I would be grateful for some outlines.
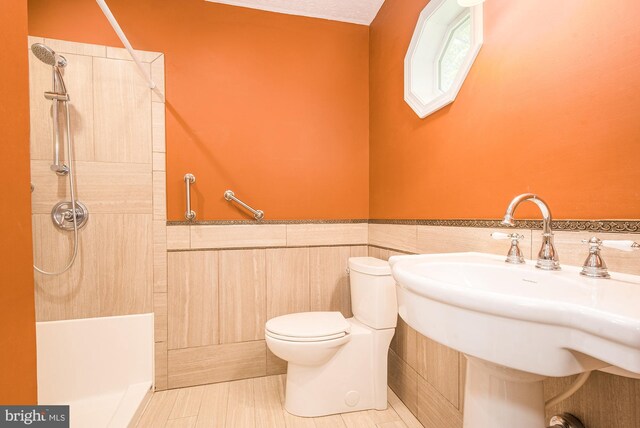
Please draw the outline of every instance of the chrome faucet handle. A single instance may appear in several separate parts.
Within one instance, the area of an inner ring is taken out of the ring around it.
[[[518,244],[521,239],[524,239],[524,235],[513,233],[509,234],[501,232],[493,232],[491,235],[492,239],[501,240],[511,239],[511,246],[507,255],[505,262],[513,264],[521,264],[525,263],[524,258]]]
[[[589,254],[584,263],[580,274],[586,276],[594,278],[608,278],[610,277],[607,266],[602,257],[600,252],[602,247],[612,248],[624,251],[631,251],[640,249],[640,244],[630,240],[601,240],[595,236],[588,240],[582,240],[582,243],[587,243],[589,246]]]

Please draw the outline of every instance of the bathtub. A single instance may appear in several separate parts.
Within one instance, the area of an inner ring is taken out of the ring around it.
[[[134,315],[42,322],[36,323],[37,351],[38,402],[45,405],[70,404],[71,428],[123,428],[128,426],[134,419],[150,395],[153,384],[154,327],[153,314]]]

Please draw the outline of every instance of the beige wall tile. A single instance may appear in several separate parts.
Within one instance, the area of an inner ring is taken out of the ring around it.
[[[98,57],[105,57],[106,53],[106,47],[101,45],[74,42],[55,39],[45,38],[44,43],[57,53],[68,54],[74,54]]]
[[[466,381],[467,359],[463,353],[460,353],[459,360],[460,363],[459,368],[459,382],[460,380],[459,387],[459,404],[458,408],[462,413],[464,410],[464,397]]]
[[[170,350],[174,349],[217,344],[219,339],[218,330],[218,253],[213,251],[200,252],[173,252],[168,254],[168,346]]]
[[[188,249],[191,247],[190,230],[190,226],[179,225],[175,226],[167,226],[167,247],[169,250],[184,249]]]
[[[416,252],[417,242],[417,226],[413,225],[376,224],[368,224],[369,234],[369,244],[371,245],[411,252]]]
[[[640,406],[638,406],[640,385],[640,380],[636,380],[594,371],[583,387],[566,400],[552,407],[547,410],[547,418],[559,413],[568,412],[578,416],[586,427],[593,428],[606,428],[610,427],[623,428],[637,428],[640,424]],[[544,389],[545,399],[549,399],[567,389],[575,379],[575,376],[560,378],[550,378],[544,381]]]
[[[448,400],[457,409],[459,405],[459,353],[424,336],[417,334],[418,349],[417,353],[418,359],[418,373],[433,386],[438,393]]]
[[[390,349],[388,356],[388,380],[389,386],[398,396],[412,413],[417,415],[418,411],[417,399],[418,389],[417,383],[419,377],[416,371],[410,367]]]
[[[220,299],[219,305],[220,309],[220,343],[229,343],[264,339],[264,325],[266,321],[266,279],[265,250],[227,250],[219,252],[220,273],[219,277]]]
[[[402,318],[398,316],[398,320],[395,333],[390,346],[393,351],[414,370],[418,370],[418,356],[417,352],[418,338],[417,340],[418,333],[407,324],[406,324]]]
[[[168,373],[167,369],[168,365],[167,359],[168,357],[167,348],[167,344],[165,341],[160,343],[155,343],[155,390],[158,391],[162,390],[166,390],[168,385]]]
[[[151,163],[152,144],[151,139],[151,92],[146,83],[141,77],[133,61],[125,61],[102,58],[93,58],[94,115],[97,119],[94,124],[95,159],[99,161],[116,162]],[[118,100],[118,108],[114,108],[113,99]]]
[[[167,342],[167,330],[168,326],[167,309],[167,293],[153,293],[154,302],[153,307],[155,328],[154,329],[154,338],[155,342]]]
[[[150,214],[92,214],[86,226],[79,233],[80,250],[73,267],[62,275],[48,276],[35,273],[36,315],[39,321],[121,315],[150,312],[152,308],[153,271],[152,262],[152,223]],[[66,264],[71,253],[73,244],[73,235],[68,232],[63,232],[54,227],[48,214],[39,214],[33,216],[35,264],[47,270],[58,270]]]
[[[151,173],[149,165],[137,164],[93,162],[77,161],[75,165],[76,198],[88,207],[91,215],[98,213],[152,213]],[[32,213],[50,213],[53,205],[62,200],[70,200],[68,178],[58,176],[50,170],[50,160],[32,160],[31,165],[31,180],[35,187],[32,196]]]
[[[266,375],[266,346],[264,341],[255,341],[242,343],[215,345],[169,351],[169,388],[177,388],[187,386],[262,376]]]
[[[640,243],[640,234],[580,232],[566,232],[560,231],[555,233],[554,242],[561,265],[571,265],[581,267],[588,255],[588,245],[581,242],[584,239],[589,239],[594,236],[604,240],[632,240]],[[610,271],[640,275],[640,253],[637,251],[628,252],[607,248],[603,248],[601,254]],[[533,231],[533,250],[532,259],[535,260],[541,245],[541,231]]]
[[[275,375],[282,374],[286,373],[287,369],[287,361],[281,359],[273,354],[267,347],[266,356],[266,375]]]
[[[350,257],[366,257],[369,255],[368,252],[368,246],[366,245],[361,245],[359,246],[351,246],[350,249]]]
[[[156,86],[152,92],[152,100],[155,102],[165,102],[165,64],[164,55],[161,55],[151,63],[151,77],[154,82]]]
[[[191,248],[195,249],[202,248],[242,248],[257,247],[286,246],[286,225],[200,225],[191,227]]]
[[[166,132],[165,127],[165,104],[156,102],[152,102],[152,140],[153,152],[166,152],[166,145],[165,136]]]
[[[317,247],[309,249],[309,274],[310,296],[310,311],[340,311],[347,318],[352,316],[351,309],[349,278],[347,271],[348,265],[348,260],[351,255],[351,247]]]
[[[421,378],[418,378],[418,418],[425,427],[452,428],[462,428],[462,414],[446,399],[439,394],[428,382]]]
[[[153,243],[154,285],[154,292],[167,292],[167,229],[166,222],[161,220],[154,220],[153,225],[154,245]]]
[[[497,254],[506,256],[510,248],[510,240],[495,240],[490,236],[492,232],[516,233],[526,236],[521,240],[519,245],[525,258],[530,257],[531,251],[531,231],[520,229],[505,229],[475,228],[451,227],[429,226],[418,226],[418,253],[434,253],[465,252],[472,251]]]
[[[343,224],[292,224],[286,225],[287,231],[287,246],[306,246],[329,245],[347,245],[366,244],[368,241],[368,225],[365,223],[347,223]]]
[[[27,37],[28,41],[28,50],[30,50],[32,44],[37,43],[44,43],[44,38],[42,37],[38,37],[30,36],[30,35]]]
[[[167,216],[166,211],[166,173],[159,171],[154,171],[152,176],[153,184],[153,212],[154,220],[166,220]]]
[[[108,58],[133,61],[133,59],[128,50],[124,48],[106,46],[106,57]],[[160,57],[163,54],[159,52],[143,51],[134,49],[134,52],[137,56],[140,62],[146,63],[150,63],[154,61]]]
[[[289,313],[309,311],[309,248],[286,248],[284,249],[266,249],[267,271],[267,319]]]
[[[166,169],[166,156],[164,152],[154,152],[153,155],[153,170],[156,171],[165,171]]]
[[[68,64],[63,73],[66,86],[71,98],[69,104],[74,160],[89,161],[94,160],[94,144],[93,131],[94,127],[93,71],[92,58],[84,56],[65,54]],[[38,60],[33,54],[29,52],[30,106],[31,159],[44,159],[51,163],[53,156],[53,138],[52,101],[44,99],[44,92],[52,90],[52,76],[51,67]],[[64,108],[60,104],[59,109],[59,121],[61,133],[60,142],[60,149],[61,159],[68,164],[66,145],[66,126]]]

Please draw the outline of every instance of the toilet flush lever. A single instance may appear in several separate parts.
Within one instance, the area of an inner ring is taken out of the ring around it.
[[[513,233],[509,234],[501,232],[493,232],[491,235],[492,238],[498,240],[504,240],[511,239],[511,246],[507,255],[505,262],[513,264],[521,264],[525,263],[524,258],[521,251],[519,247],[519,241],[524,238],[524,235]]]
[[[588,240],[582,240],[582,243],[587,243],[589,246],[589,254],[584,263],[580,274],[586,276],[594,278],[608,278],[610,277],[607,266],[602,257],[600,252],[602,247],[612,248],[624,251],[631,251],[640,249],[640,244],[630,240],[601,240],[595,236]]]

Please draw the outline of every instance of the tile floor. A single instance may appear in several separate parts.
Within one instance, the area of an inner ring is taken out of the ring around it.
[[[235,428],[274,427],[292,428],[297,427],[324,428],[422,428],[421,424],[389,388],[388,392],[389,408],[384,411],[371,410],[317,418],[300,418],[289,414],[283,409],[285,375],[280,375],[163,391],[154,393],[138,422],[137,427],[168,428],[220,428],[231,427]]]

